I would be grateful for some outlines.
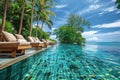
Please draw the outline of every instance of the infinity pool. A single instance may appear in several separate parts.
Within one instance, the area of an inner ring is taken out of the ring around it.
[[[36,59],[37,60],[33,63],[32,67],[24,77],[23,80],[120,80],[120,49],[118,44],[116,45],[113,44],[109,45],[105,43],[106,44],[88,44],[84,47],[76,46],[78,45],[63,44],[59,44],[55,45],[52,47],[41,53],[37,54]]]

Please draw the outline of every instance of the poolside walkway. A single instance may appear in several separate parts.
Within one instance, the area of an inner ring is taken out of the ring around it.
[[[0,70],[13,64],[18,62],[31,56],[43,51],[49,48],[50,47],[52,46],[48,46],[47,48],[43,48],[39,50],[36,51],[34,48],[28,49],[26,50],[25,55],[18,56],[15,58],[4,57],[2,58],[1,56],[3,53],[0,53]],[[11,55],[11,53],[4,53],[6,55]]]

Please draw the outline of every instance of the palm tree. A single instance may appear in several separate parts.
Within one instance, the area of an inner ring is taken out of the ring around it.
[[[22,10],[20,22],[19,30],[18,34],[21,34],[22,28],[23,19],[24,15],[24,11],[26,2],[26,0],[24,0],[22,8]]]
[[[51,29],[51,27],[53,24],[52,20],[50,20],[50,16],[53,15],[55,17],[56,16],[55,13],[49,10],[43,10],[41,14],[42,25],[41,28],[42,30],[44,26],[43,27],[44,23],[48,26],[49,29]]]
[[[30,29],[30,37],[32,33],[32,24],[33,18],[34,6],[34,0],[32,0],[32,7],[31,16]]]
[[[47,25],[50,30],[51,28],[51,27],[53,24],[52,20],[46,20],[42,21],[42,23],[41,29],[42,31],[45,23]]]
[[[0,28],[0,40],[2,40],[2,32],[4,29],[5,24],[6,20],[6,17],[7,5],[8,0],[4,0],[4,6],[3,11],[2,24]]]
[[[38,15],[37,20],[36,32],[36,36],[37,36],[38,30],[38,26],[41,15],[41,13],[42,11],[47,9],[52,8],[54,3],[53,0],[39,0],[37,3],[37,9],[38,7],[37,12],[37,17]]]

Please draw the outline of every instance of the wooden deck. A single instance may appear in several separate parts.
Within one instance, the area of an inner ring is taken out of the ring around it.
[[[26,50],[26,52],[25,52],[26,54],[25,55],[17,56],[16,58],[8,58],[9,57],[5,58],[5,57],[1,57],[2,56],[2,53],[0,53],[0,70],[7,67],[22,60],[34,55],[38,53],[41,52],[52,46],[48,46],[47,48],[42,48],[42,49],[36,51],[34,48],[28,49]],[[8,53],[6,53],[8,55]],[[5,54],[5,53],[4,53]],[[10,53],[9,53],[10,54]]]

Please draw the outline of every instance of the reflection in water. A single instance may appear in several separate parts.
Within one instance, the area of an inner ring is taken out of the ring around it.
[[[98,45],[86,45],[85,50],[92,51],[97,51],[98,49]]]
[[[101,50],[98,49],[98,46],[94,45],[89,45],[83,48],[79,46],[75,45],[65,44],[58,44],[41,53],[36,55],[37,60],[34,64],[33,62],[32,69],[26,75],[23,80],[25,80],[28,78],[36,80],[108,80],[119,80],[120,76],[120,64],[119,60],[114,59],[114,58],[118,58],[118,56],[107,54]]]

